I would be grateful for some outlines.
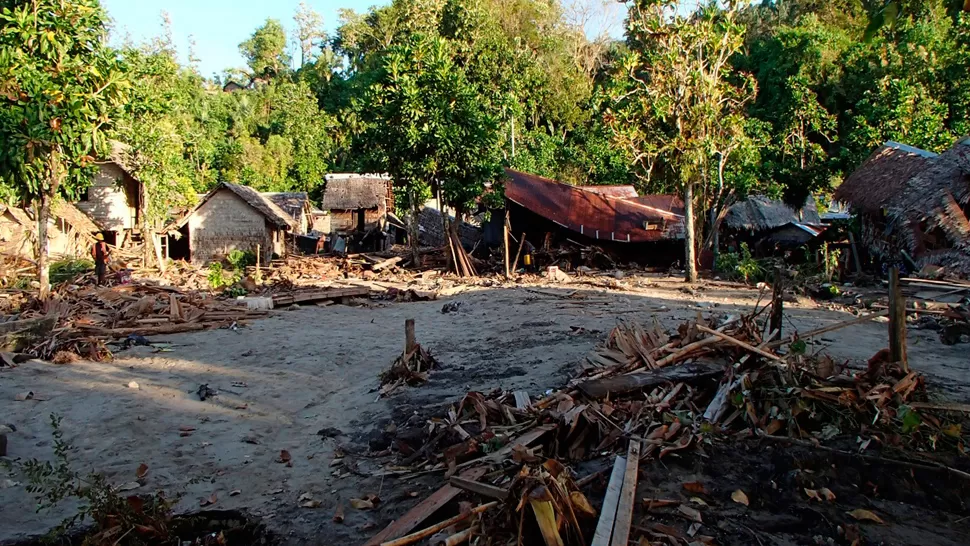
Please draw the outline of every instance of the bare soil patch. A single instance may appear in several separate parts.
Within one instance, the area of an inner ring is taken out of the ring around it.
[[[669,328],[700,313],[750,311],[760,296],[757,290],[726,283],[707,283],[688,291],[675,279],[642,276],[608,284],[582,282],[542,287],[473,287],[446,300],[400,304],[374,303],[361,307],[337,305],[282,311],[238,331],[229,329],[152,338],[172,344],[164,353],[150,347],[132,347],[108,363],[83,361],[62,365],[33,361],[0,372],[0,420],[18,427],[9,437],[8,456],[16,458],[51,457],[49,414],[58,413],[78,470],[103,472],[117,484],[131,482],[140,463],[152,468],[142,488],[183,495],[177,509],[185,513],[199,511],[199,501],[217,493],[219,510],[237,510],[259,519],[285,543],[360,543],[442,484],[441,475],[432,474],[405,481],[385,473],[389,458],[374,455],[394,447],[396,435],[439,413],[470,390],[526,390],[535,398],[557,386],[620,319],[659,320]],[[804,504],[797,496],[795,469],[825,475],[824,456],[774,446],[766,449],[741,446],[713,449],[705,460],[684,460],[682,466],[644,466],[642,483],[671,492],[692,473],[715,480],[714,490],[749,487],[753,510],[766,515],[790,514],[790,525],[754,522],[752,515],[712,515],[713,521],[727,521],[718,543],[751,544],[760,542],[738,526],[744,523],[766,544],[807,543],[809,535],[786,530],[802,524],[823,526],[825,538],[841,521],[834,511],[862,507],[871,496],[863,482],[888,479],[892,474],[870,471],[844,483],[861,489],[841,491],[830,485],[840,501],[836,508]],[[910,364],[953,401],[970,402],[970,356],[963,345],[943,346],[934,331],[909,330]],[[941,531],[939,542],[917,542],[919,526],[949,526],[966,508],[954,500],[923,506],[935,482],[920,476],[898,477],[916,492],[879,501],[909,503],[900,515],[886,508],[900,526],[914,526],[913,534],[889,532],[887,544],[967,543],[955,530]],[[402,351],[406,318],[416,319],[418,341],[441,363],[423,386],[406,388],[388,398],[379,398],[379,376]],[[32,499],[19,485],[0,490],[1,543],[43,533],[72,512],[68,503],[55,513],[35,513]],[[809,351],[821,349],[857,368],[886,344],[886,325],[874,321],[824,335]],[[786,327],[803,331],[850,318],[850,314],[802,299],[786,305]],[[376,493],[383,499],[375,510],[352,510],[347,501]],[[344,504],[346,519],[339,525],[331,519],[338,504]],[[218,394],[203,401],[197,394],[203,383]],[[314,509],[300,506],[305,494],[320,502]],[[35,392],[34,400],[15,401],[17,393]],[[290,465],[277,462],[283,449],[291,453]],[[760,491],[774,481],[785,489]],[[639,497],[656,496],[641,489]]]

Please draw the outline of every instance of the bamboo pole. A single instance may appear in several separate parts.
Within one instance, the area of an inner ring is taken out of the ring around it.
[[[498,505],[498,500],[475,507],[468,511],[443,521],[432,526],[397,539],[381,543],[381,546],[406,546],[417,542],[472,516],[486,511]]]

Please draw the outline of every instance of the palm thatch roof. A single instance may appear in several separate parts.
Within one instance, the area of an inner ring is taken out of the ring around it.
[[[894,200],[900,195],[908,180],[922,171],[934,162],[938,154],[895,142],[888,141],[872,153],[863,164],[850,174],[836,190],[833,196],[834,200],[846,203],[855,209],[867,213],[876,213],[883,209],[892,205]]]
[[[91,218],[77,208],[72,204],[64,201],[56,201],[51,208],[51,212],[54,217],[62,220],[73,227],[77,232],[88,235],[103,231],[91,219]]]
[[[222,182],[202,198],[193,210],[198,210],[216,193],[224,189],[231,191],[265,217],[273,224],[282,229],[297,230],[299,226],[293,218],[269,199],[250,187],[226,182]],[[192,215],[188,213],[178,225],[180,227],[185,224]]]
[[[294,219],[298,219],[304,214],[309,212],[312,209],[307,192],[262,192],[262,195]]]
[[[326,210],[352,210],[377,208],[381,205],[386,203],[388,178],[382,175],[360,174],[332,174],[326,176],[326,187],[323,195],[321,209]]]
[[[812,225],[820,225],[821,221],[813,198],[809,197],[802,208],[797,211],[779,200],[772,200],[764,196],[753,196],[732,206],[728,211],[723,223],[729,228],[744,231],[762,231],[774,229],[792,223],[796,223]]]
[[[919,236],[923,229],[920,225],[926,225],[925,229],[940,228],[953,245],[949,254],[958,253],[947,260],[953,262],[955,257],[962,254],[962,258],[956,261],[970,265],[970,221],[964,211],[970,202],[970,138],[961,141],[939,156],[923,170],[909,179],[889,210],[889,215],[895,226],[909,225],[909,229],[900,229],[901,234],[906,244],[912,252],[917,253],[920,248]],[[928,258],[931,253],[927,253],[923,258]],[[965,270],[970,273],[970,266]]]

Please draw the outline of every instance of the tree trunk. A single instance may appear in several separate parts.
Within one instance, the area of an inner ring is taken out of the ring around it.
[[[692,283],[697,281],[697,272],[695,252],[696,247],[695,240],[695,228],[693,204],[693,184],[688,181],[685,185],[684,197],[685,213],[685,269],[686,273],[685,278],[686,282]]]
[[[417,268],[421,267],[421,259],[419,249],[419,231],[418,220],[419,210],[416,204],[413,192],[409,193],[409,204],[411,211],[411,217],[408,224],[409,232],[409,243],[412,253],[412,266]]]
[[[50,295],[49,260],[48,222],[50,215],[50,196],[46,193],[42,191],[37,208],[37,258],[39,289],[39,299],[43,301],[48,299]]]

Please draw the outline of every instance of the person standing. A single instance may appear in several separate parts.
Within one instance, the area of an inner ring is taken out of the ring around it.
[[[95,262],[95,269],[98,285],[103,285],[105,281],[106,268],[109,258],[110,251],[104,240],[103,234],[99,233],[95,236],[96,240],[91,252]]]

